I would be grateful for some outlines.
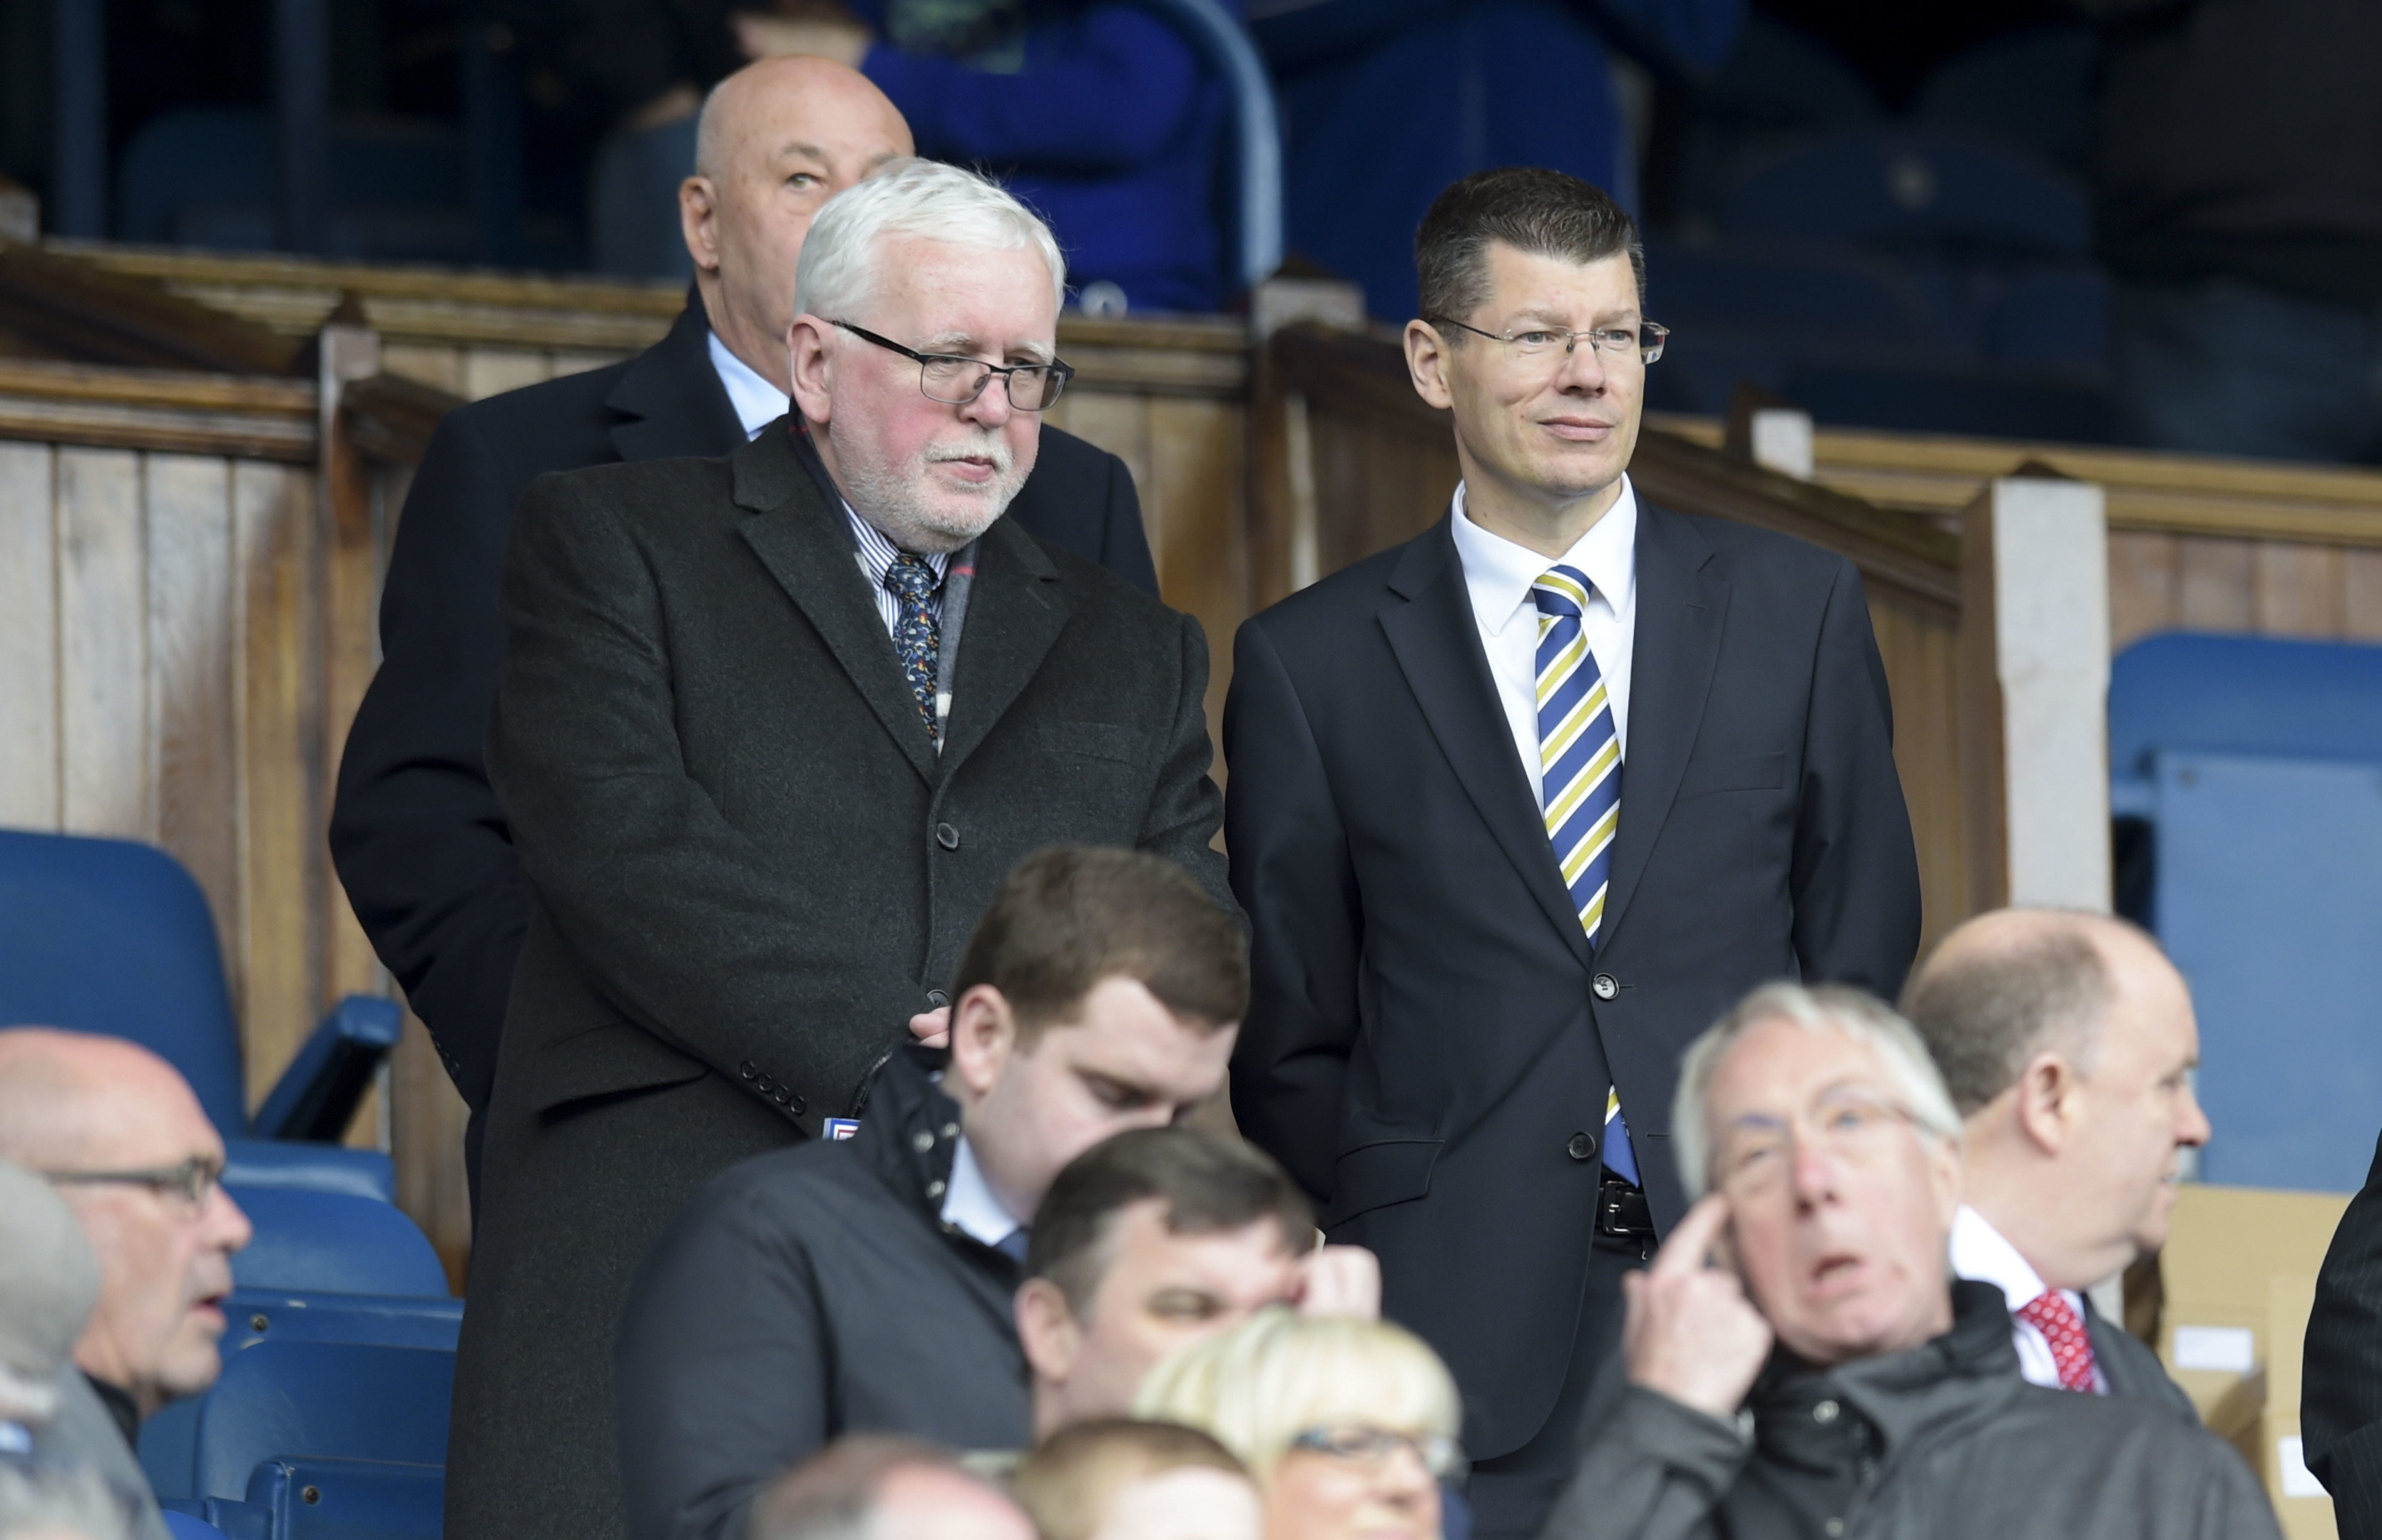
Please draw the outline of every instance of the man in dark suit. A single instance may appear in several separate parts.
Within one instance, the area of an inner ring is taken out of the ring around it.
[[[483,1198],[447,1471],[448,1534],[455,1540],[601,1539],[622,1532],[611,1352],[632,1271],[685,1197],[726,1167],[862,1117],[863,1088],[919,1012],[939,1005],[969,932],[1011,866],[1054,842],[1136,847],[1177,862],[1228,905],[1203,709],[1208,654],[1199,627],[1113,575],[1001,517],[1037,458],[1036,418],[1070,373],[1053,352],[1063,263],[1046,228],[1012,197],[969,172],[912,160],[840,194],[817,219],[797,268],[792,378],[806,434],[782,422],[729,457],[601,467],[540,479],[524,496],[504,572],[506,647],[487,741],[490,775],[520,852],[530,904],[489,1105]]]
[[[487,1106],[506,996],[528,918],[518,856],[483,766],[482,745],[505,632],[497,613],[498,567],[522,491],[541,473],[608,463],[728,454],[785,413],[791,274],[819,203],[912,149],[909,129],[881,92],[858,73],[819,59],[785,58],[754,66],[722,82],[705,109],[700,166],[682,189],[683,222],[697,274],[688,305],[665,339],[632,361],[495,397],[453,412],[441,423],[406,498],[381,610],[384,661],[358,712],[341,765],[329,837],[338,874],[363,928],[429,1030],[451,1078],[475,1114],[467,1153],[476,1198],[480,1114]],[[1009,516],[1035,534],[1101,564],[1153,594],[1157,585],[1133,483],[1121,460],[1051,429]]]
[[[1573,1460],[1581,1405],[1627,1270],[1685,1209],[1667,1123],[1680,1051],[1738,996],[1781,974],[1897,989],[1917,946],[1919,900],[1913,844],[1891,753],[1887,690],[1857,573],[1842,557],[1752,528],[1674,514],[1639,500],[1626,476],[1661,330],[1643,318],[1639,250],[1627,215],[1599,190],[1554,171],[1507,169],[1468,177],[1443,192],[1417,238],[1424,314],[1406,330],[1415,388],[1452,414],[1463,479],[1449,519],[1259,615],[1241,629],[1225,730],[1232,879],[1253,926],[1253,997],[1233,1073],[1239,1126],[1318,1196],[1329,1235],[1380,1254],[1387,1314],[1418,1330],[1449,1363],[1466,1395],[1478,1532],[1493,1537],[1534,1533]]]
[[[2308,1465],[2331,1496],[2342,1540],[2382,1540],[2382,1141],[2364,1188],[2351,1200],[2326,1255],[2305,1338],[2300,1420]]]
[[[2198,1421],[2192,1402],[2146,1346],[2094,1310],[2085,1291],[2165,1243],[2183,1151],[2205,1144],[2211,1130],[2190,1084],[2199,1045],[2189,986],[2151,937],[2121,920],[2072,911],[2015,909],[1973,917],[1946,935],[1909,983],[1903,1011],[1925,1040],[1964,1122],[1965,1201],[1952,1227],[1951,1261],[1956,1276],[1997,1285],[2006,1296],[2021,1372],[2032,1383],[2094,1394],[2144,1397]]]

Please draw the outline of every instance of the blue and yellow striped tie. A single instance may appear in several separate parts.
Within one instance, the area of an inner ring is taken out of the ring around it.
[[[1594,588],[1583,572],[1558,565],[1535,581],[1531,592],[1539,615],[1536,685],[1544,824],[1578,919],[1592,948],[1598,939],[1606,898],[1613,842],[1617,826],[1621,777],[1620,746],[1604,681],[1583,633],[1582,616]],[[1615,1089],[1607,1099],[1603,1165],[1634,1182],[1639,1177]]]

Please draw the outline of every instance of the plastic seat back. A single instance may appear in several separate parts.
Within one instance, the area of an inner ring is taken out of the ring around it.
[[[215,928],[204,896],[184,867],[161,849],[130,841],[0,830],[0,1024],[43,1024],[122,1037],[149,1047],[172,1063],[190,1084],[208,1118],[227,1139],[245,1132],[244,1074]]]
[[[273,1188],[240,1188],[232,1192],[255,1227],[254,1240],[232,1260],[236,1288],[293,1292],[444,1297],[449,1292],[444,1266],[425,1236],[402,1211],[388,1204],[343,1192]]]
[[[202,1407],[197,1434],[195,1496],[247,1500],[252,1476],[262,1463],[304,1458],[385,1461],[442,1468],[447,1446],[455,1359],[453,1353],[426,1349],[338,1343],[267,1341],[231,1355]]]
[[[2016,151],[1954,134],[1902,128],[1837,134],[1782,153],[1750,172],[1727,198],[1722,224],[1730,236],[1838,242],[1897,254],[1992,263],[2077,260],[2088,255],[2090,237],[2089,202],[2082,184]]]

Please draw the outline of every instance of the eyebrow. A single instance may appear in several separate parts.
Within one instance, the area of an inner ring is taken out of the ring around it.
[[[1551,311],[1538,307],[1529,307],[1520,312],[1508,323],[1509,326],[1534,324],[1569,329],[1568,324]],[[1592,329],[1612,324],[1625,317],[1638,315],[1638,306],[1627,305],[1591,321],[1590,327],[1581,329]]]
[[[971,357],[983,347],[979,340],[965,333],[947,333],[934,335],[918,347],[918,351],[943,354],[960,353]],[[1038,343],[1022,343],[1004,351],[1004,358],[1046,365],[1055,359],[1055,350]]]

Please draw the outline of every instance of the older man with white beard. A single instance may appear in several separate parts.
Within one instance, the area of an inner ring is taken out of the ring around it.
[[[687,1194],[737,1160],[808,1139],[840,1137],[864,1111],[869,1078],[919,1013],[940,1008],[962,947],[1006,871],[1032,849],[1061,843],[1139,847],[1179,863],[1228,907],[1204,713],[1208,649],[1197,623],[1001,517],[1036,460],[1038,419],[1073,373],[1054,353],[1063,262],[1042,223],[996,185],[950,166],[913,161],[838,195],[817,214],[798,260],[790,363],[798,418],[726,458],[601,466],[534,483],[518,513],[502,595],[510,638],[487,740],[490,774],[519,848],[532,901],[492,1091],[478,1233],[448,1467],[448,1534],[456,1540],[618,1536],[623,1525],[613,1422],[613,1346],[632,1274]]]

